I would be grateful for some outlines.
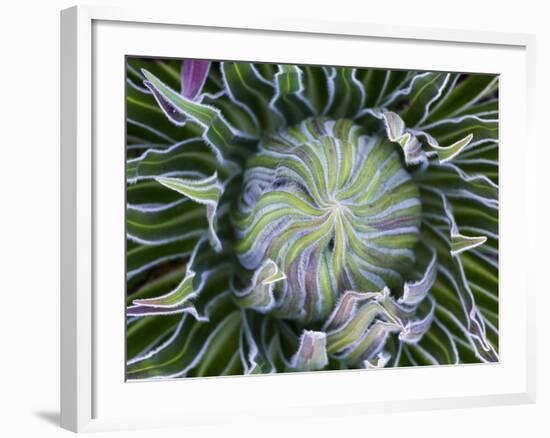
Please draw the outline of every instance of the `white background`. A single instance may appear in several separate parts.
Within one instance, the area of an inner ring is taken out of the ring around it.
[[[0,434],[8,437],[29,436],[69,436],[69,432],[57,429],[59,394],[59,49],[59,10],[72,5],[71,1],[55,0],[49,1],[30,0],[3,5],[1,17],[0,119],[1,177],[0,239],[2,311],[0,315]],[[203,0],[196,6],[224,13],[229,18],[247,7],[248,13],[269,14],[314,19],[356,21],[513,32],[537,33],[537,99],[539,154],[533,162],[539,176],[539,230],[548,222],[548,190],[549,172],[544,169],[548,159],[548,140],[543,145],[543,136],[548,124],[549,86],[544,81],[550,70],[550,31],[542,1],[509,2],[468,0],[458,2],[394,0],[374,2],[345,0],[321,1],[278,0],[274,2],[257,1],[253,8],[244,1]],[[222,428],[206,427],[189,430],[173,430],[111,433],[106,436],[235,436],[290,437],[306,435],[346,437],[351,436],[473,436],[547,436],[550,432],[547,416],[550,412],[549,347],[549,323],[545,309],[550,303],[542,275],[538,279],[538,400],[536,405],[462,410],[369,415],[361,417],[303,419],[270,424],[229,425]],[[193,7],[189,0],[144,2],[127,0],[95,3],[149,6]],[[538,257],[530,253],[539,273],[546,273],[548,236],[539,231]],[[517,144],[517,154],[522,153],[522,144]]]

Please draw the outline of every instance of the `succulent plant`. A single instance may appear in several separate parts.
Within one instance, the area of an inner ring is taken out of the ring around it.
[[[127,58],[127,379],[144,379],[489,362],[498,361],[498,76],[490,75],[191,60]]]

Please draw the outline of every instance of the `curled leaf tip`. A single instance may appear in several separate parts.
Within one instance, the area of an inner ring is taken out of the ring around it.
[[[382,117],[384,121],[387,136],[390,141],[398,143],[401,147],[403,151],[406,163],[409,165],[417,164],[426,160],[426,156],[422,148],[421,144],[412,132],[407,132],[405,124],[402,118],[397,114],[391,111],[382,111]]]

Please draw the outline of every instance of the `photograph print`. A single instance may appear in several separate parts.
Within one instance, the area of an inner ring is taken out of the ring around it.
[[[128,381],[220,376],[492,363],[499,361],[498,240],[498,138],[499,76],[479,73],[414,71],[340,66],[280,64],[257,62],[127,57],[125,74],[126,116],[126,377]]]

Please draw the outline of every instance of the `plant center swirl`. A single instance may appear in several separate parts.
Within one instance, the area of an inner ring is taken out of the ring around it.
[[[258,153],[247,162],[238,210],[235,215],[238,257],[242,266],[252,272],[270,258],[287,277],[277,283],[273,290],[274,302],[268,312],[274,316],[308,323],[326,320],[339,297],[347,290],[366,292],[381,290],[384,286],[399,288],[415,259],[413,249],[418,240],[421,212],[418,189],[405,169],[398,148],[380,135],[372,135],[348,120],[335,121],[316,118],[267,137],[261,142]]]

